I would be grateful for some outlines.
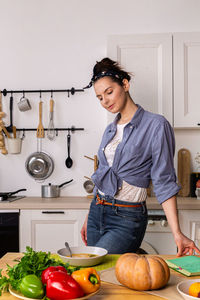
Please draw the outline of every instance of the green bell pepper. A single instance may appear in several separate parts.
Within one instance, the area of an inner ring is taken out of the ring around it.
[[[25,296],[29,298],[42,299],[44,295],[44,289],[41,281],[36,275],[32,274],[25,276],[22,280],[21,284],[20,285],[20,292]]]

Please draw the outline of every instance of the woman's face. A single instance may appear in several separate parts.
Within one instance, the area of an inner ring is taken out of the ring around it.
[[[125,105],[127,101],[127,93],[129,88],[129,84],[127,80],[125,79],[123,80],[124,84],[125,85],[121,86],[116,82],[113,81],[110,77],[106,76],[94,82],[94,89],[97,97],[100,101],[101,105],[107,110],[110,112],[115,113],[121,112],[125,106]]]

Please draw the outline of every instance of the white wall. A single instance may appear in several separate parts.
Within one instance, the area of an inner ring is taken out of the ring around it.
[[[92,67],[96,61],[106,56],[106,47],[108,35],[115,34],[200,31],[200,20],[199,16],[200,6],[200,0],[108,0],[19,0],[15,1],[9,0],[0,0],[0,89],[59,89],[75,87],[80,89],[89,82],[92,72]],[[43,143],[43,149],[51,155],[55,163],[55,169],[51,177],[41,183],[36,182],[26,173],[24,165],[26,159],[37,147],[35,133],[27,132],[23,143],[21,155],[10,155],[4,156],[0,153],[0,191],[9,191],[24,187],[28,188],[27,195],[33,195],[40,196],[40,185],[48,183],[58,184],[73,178],[74,182],[62,190],[62,195],[86,195],[82,185],[84,181],[84,175],[90,176],[93,171],[93,162],[83,157],[85,155],[92,156],[96,154],[101,136],[106,124],[106,113],[100,106],[92,89],[68,98],[66,94],[55,94],[55,127],[69,127],[73,124],[77,127],[84,127],[85,131],[75,132],[72,136],[71,154],[74,164],[71,169],[67,169],[64,164],[67,155],[66,138],[67,133],[61,132],[55,141],[51,142],[46,138]],[[18,111],[16,104],[21,95],[14,95],[14,124],[18,127],[38,127],[38,112],[39,94],[27,94],[32,104],[32,110],[24,113]],[[192,166],[195,171],[197,167],[194,162],[194,157],[200,146],[200,136],[199,131],[176,131],[176,138],[177,150],[182,147],[188,148],[192,152],[193,161]],[[48,112],[50,95],[46,94],[41,96],[44,103],[43,122],[44,126],[48,127]],[[3,99],[3,110],[8,113],[9,95]],[[9,125],[9,117],[4,119],[6,125]]]

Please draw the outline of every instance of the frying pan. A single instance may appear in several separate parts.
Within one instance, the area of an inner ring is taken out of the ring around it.
[[[27,159],[25,163],[25,167],[28,174],[36,180],[43,180],[47,178],[52,174],[54,167],[54,163],[52,159],[48,154],[41,150],[41,139],[39,138],[37,138],[37,152],[32,153]]]
[[[19,189],[19,190],[12,192],[4,192],[6,193],[2,192],[0,194],[0,201],[2,201],[6,200],[11,196],[17,193],[22,191],[26,191],[28,189]]]
[[[36,180],[43,180],[49,177],[52,173],[54,168],[54,164],[52,158],[46,153],[41,150],[42,140],[43,137],[44,139],[44,129],[42,123],[42,102],[40,99],[39,106],[39,124],[37,130],[37,152],[32,153],[27,159],[25,163],[25,166],[28,173],[31,176]]]
[[[25,166],[27,171],[30,176],[37,180],[43,180],[49,177],[52,173],[54,168],[54,164],[52,158],[46,153],[42,151],[43,152],[35,152],[30,155],[27,159],[25,163]]]

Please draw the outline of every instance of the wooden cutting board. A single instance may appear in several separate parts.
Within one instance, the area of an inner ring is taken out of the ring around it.
[[[179,192],[178,195],[182,197],[186,197],[189,196],[190,192],[190,183],[191,165],[191,157],[190,153],[188,149],[183,148],[178,151],[178,181],[182,188]]]
[[[162,297],[163,300],[165,299],[170,300],[183,300],[182,296],[179,294],[176,287],[178,283],[184,280],[185,280],[189,279],[185,277],[180,277],[175,274],[172,274],[170,270],[170,279],[166,287],[163,288],[159,290],[145,291],[143,292],[149,295],[149,299],[151,299],[149,294],[154,295],[160,297]],[[110,268],[99,272],[101,273],[100,274],[100,277],[102,281],[118,285],[121,285],[117,279],[115,273],[115,268]],[[134,296],[133,299],[136,299]],[[142,296],[141,299],[143,299]]]

